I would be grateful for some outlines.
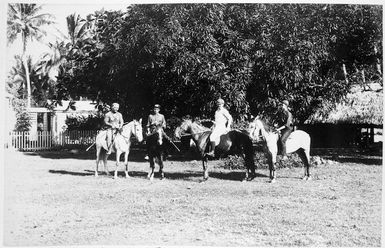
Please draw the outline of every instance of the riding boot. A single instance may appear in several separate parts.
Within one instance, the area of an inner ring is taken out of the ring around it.
[[[210,142],[209,147],[209,152],[206,154],[211,157],[215,157],[215,142],[211,141],[213,142]]]

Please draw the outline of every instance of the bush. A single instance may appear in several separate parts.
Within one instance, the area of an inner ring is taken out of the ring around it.
[[[67,127],[68,125],[68,130],[98,130],[102,128],[103,126],[104,121],[104,116],[102,113],[96,112],[98,113],[77,113],[69,114],[67,117],[66,122]]]
[[[31,118],[27,110],[26,105],[27,107],[27,102],[25,99],[21,99],[15,98],[13,101],[14,111],[15,109],[16,114],[16,118],[15,131],[29,131],[29,130],[31,126]]]

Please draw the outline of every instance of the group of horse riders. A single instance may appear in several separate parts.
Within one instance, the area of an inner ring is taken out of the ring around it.
[[[230,131],[233,119],[228,110],[224,107],[225,103],[223,99],[219,98],[217,101],[217,109],[215,113],[215,119],[214,124],[210,138],[210,142],[208,156],[214,157],[215,146],[219,144],[221,135],[222,135]],[[280,137],[279,141],[281,148],[281,153],[283,156],[283,160],[287,159],[286,150],[286,141],[290,134],[294,129],[292,112],[291,114],[288,100],[281,101],[281,108],[278,117],[275,121],[278,127],[276,131],[280,133]],[[122,114],[118,112],[119,108],[119,104],[114,102],[111,106],[111,110],[105,115],[104,122],[107,129],[106,141],[108,149],[106,154],[110,154],[112,150],[112,146],[114,137],[124,124]],[[146,132],[147,136],[151,135],[157,128],[161,128],[164,138],[169,139],[169,138],[163,130],[166,128],[166,121],[164,115],[160,113],[160,104],[155,104],[152,112],[148,117],[146,128]]]

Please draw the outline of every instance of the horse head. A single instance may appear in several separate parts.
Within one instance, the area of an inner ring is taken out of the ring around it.
[[[142,123],[142,119],[138,120],[140,121],[134,120],[123,126],[122,131],[122,135],[125,137],[131,138],[132,133],[139,143],[143,141],[143,134]]]
[[[175,129],[174,133],[175,137],[179,139],[181,138],[183,134],[187,134],[185,133],[191,134],[191,129],[192,121],[188,119],[185,119],[180,126]]]
[[[138,120],[140,121],[134,120],[133,131],[133,133],[136,138],[139,141],[137,142],[142,142],[143,140],[143,132],[142,123],[142,119]]]

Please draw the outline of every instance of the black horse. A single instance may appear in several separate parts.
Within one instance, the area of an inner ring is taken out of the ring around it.
[[[251,138],[248,135],[237,130],[232,130],[225,134],[220,137],[220,142],[215,148],[215,152],[216,156],[221,155],[226,156],[230,154],[237,154],[242,156],[245,160],[246,174],[244,180],[253,180],[256,176],[254,158],[253,146]],[[207,164],[208,160],[207,152],[208,154],[209,139],[211,132],[211,130],[197,123],[188,119],[183,121],[181,125],[175,131],[175,135],[178,139],[187,134],[191,136],[201,156],[204,174],[203,180],[207,180],[209,177],[208,168]]]
[[[147,153],[149,158],[150,166],[150,170],[147,176],[148,179],[153,180],[154,176],[155,163],[156,159],[159,166],[159,170],[160,176],[163,181],[164,177],[163,166],[164,155],[166,150],[166,146],[162,128],[158,127],[151,133],[151,134],[147,136],[146,144],[147,146]]]

